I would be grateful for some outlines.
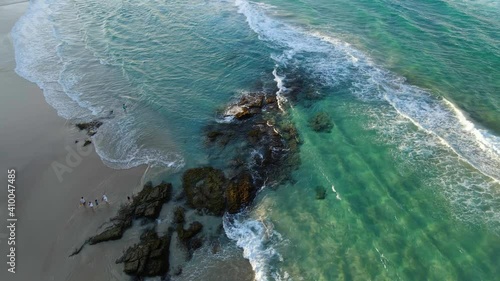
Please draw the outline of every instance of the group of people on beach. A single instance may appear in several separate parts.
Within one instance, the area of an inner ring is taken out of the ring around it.
[[[95,206],[96,208],[99,204],[97,198],[93,203],[92,200],[88,201],[88,203],[84,197],[81,197],[80,202],[80,206],[87,207],[87,206],[93,210]],[[105,195],[107,194],[103,194],[101,200],[101,202],[103,202],[109,205],[110,204],[107,196]],[[95,205],[94,203],[95,201]]]
[[[85,198],[82,196],[80,200],[80,206],[87,207],[87,206],[93,210],[94,210],[94,207],[98,207],[99,204],[98,199],[95,199],[94,202],[91,200],[87,202]],[[110,203],[106,194],[103,194],[101,200],[101,202],[103,202],[108,205],[110,204]],[[129,196],[127,196],[127,200],[129,204],[132,202],[132,198]]]

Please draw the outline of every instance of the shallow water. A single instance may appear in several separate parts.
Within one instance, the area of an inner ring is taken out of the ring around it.
[[[261,2],[235,1],[73,1],[45,0],[31,3],[30,9],[13,29],[18,73],[41,86],[48,101],[62,117],[73,120],[105,118],[106,122],[94,139],[99,154],[107,165],[118,169],[144,164],[180,168],[211,164],[203,143],[202,128],[215,119],[215,112],[241,93],[278,87],[282,96],[290,99],[285,111],[295,123],[303,143],[300,149],[301,165],[293,174],[295,181],[276,188],[266,187],[259,195],[252,209],[236,217],[225,217],[224,226],[227,234],[245,252],[259,280],[385,280],[390,279],[413,280],[494,280],[500,273],[498,268],[500,233],[500,12],[499,1],[401,1],[379,0],[292,1],[270,0]],[[331,132],[318,133],[309,128],[309,121],[317,112],[327,112],[335,125]],[[300,84],[306,96],[297,100],[287,97],[290,89]],[[328,190],[325,200],[315,200],[318,187]]]

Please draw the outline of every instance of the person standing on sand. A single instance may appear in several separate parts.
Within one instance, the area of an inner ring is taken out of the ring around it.
[[[125,113],[126,113],[127,109],[127,107],[125,103],[122,105],[122,106]]]
[[[99,200],[95,199],[95,204],[96,208],[98,205],[98,201]]]
[[[80,202],[80,206],[86,207],[86,201],[83,196],[82,198],[81,196]]]
[[[92,202],[90,200],[89,203],[88,203],[90,208],[94,211],[94,207],[93,209],[94,206]]]
[[[102,200],[102,201],[109,205],[109,202],[107,196],[104,194],[103,193]]]

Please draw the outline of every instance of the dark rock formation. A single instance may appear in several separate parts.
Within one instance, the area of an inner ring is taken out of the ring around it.
[[[207,210],[209,214],[220,216],[226,211],[230,213],[236,213],[244,207],[249,205],[255,197],[256,189],[251,175],[247,172],[242,172],[236,177],[229,181],[225,178],[224,173],[220,170],[209,167],[191,169],[186,171],[183,177],[183,186],[190,206],[199,210]],[[174,215],[174,220],[177,221],[177,217],[181,218],[181,211],[176,209]]]
[[[187,229],[184,229],[183,225],[179,224],[177,226],[177,231],[178,237],[180,241],[186,248],[188,253],[188,257],[190,258],[195,250],[203,246],[203,239],[198,234],[202,232],[203,226],[200,222],[196,221],[191,223]]]
[[[299,152],[300,141],[297,130],[287,115],[278,106],[278,99],[276,94],[253,93],[244,95],[236,102],[228,106],[222,116],[233,116],[237,121],[226,123],[214,123],[207,126],[206,133],[209,140],[207,144],[211,150],[210,154],[213,162],[221,162],[225,173],[231,180],[227,181],[227,186],[223,187],[226,203],[226,210],[230,213],[236,213],[251,203],[255,196],[258,187],[264,184],[272,186],[287,180],[292,180],[291,173],[300,163]],[[188,198],[196,196],[193,192],[186,191]],[[208,201],[199,199],[207,197],[197,196],[200,201]],[[187,200],[192,202],[197,198]],[[197,204],[190,204],[198,208]]]
[[[179,206],[174,209],[174,215],[173,222],[177,224],[184,224],[185,220],[185,210],[183,207]]]
[[[86,244],[88,244],[90,239],[88,239],[79,247],[74,249],[74,251],[68,256],[71,257],[75,255],[79,254]]]
[[[323,187],[318,186],[316,189],[316,199],[318,200],[322,200],[326,198],[326,189]]]
[[[171,234],[169,233],[161,237],[158,236],[155,230],[149,230],[142,235],[140,243],[128,248],[122,257],[117,260],[116,263],[124,263],[124,272],[129,275],[140,277],[165,276],[169,268],[169,251],[171,236]]]
[[[96,133],[98,128],[103,124],[101,121],[96,120],[86,123],[77,123],[76,126],[79,130],[83,131],[85,130],[87,134],[87,135],[92,136]]]
[[[134,217],[143,217],[151,219],[156,219],[160,212],[163,204],[171,199],[172,191],[172,184],[163,182],[155,187],[152,187],[151,181],[145,185],[143,189],[138,195],[134,197],[132,205],[135,209],[134,213]]]
[[[83,143],[83,147],[87,146],[92,143],[91,142],[90,140],[89,140],[85,140],[84,145]]]
[[[329,115],[325,112],[320,112],[316,114],[309,120],[309,124],[312,129],[317,132],[331,132],[332,127],[333,129],[333,124]]]
[[[248,94],[241,97],[238,103],[229,106],[224,113],[225,116],[232,116],[238,120],[242,120],[247,119],[257,114],[261,113],[261,109],[264,104],[264,94],[258,93],[260,94]]]
[[[257,94],[255,95],[249,94],[241,97],[238,103],[238,105],[249,108],[260,108],[264,105],[263,103],[264,99],[264,95],[262,94]]]
[[[199,210],[205,209],[211,214],[220,216],[223,214],[225,207],[225,202],[224,193],[226,185],[226,179],[222,171],[211,167],[205,167],[201,168],[188,169],[183,176],[183,188],[186,194],[188,202],[190,206]]]
[[[107,241],[113,240],[117,240],[121,238],[126,229],[128,229],[132,224],[134,209],[130,206],[123,206],[118,212],[117,216],[110,219],[109,224],[105,229],[96,235],[90,238],[89,243],[91,245]]]
[[[109,225],[102,231],[96,235],[90,238],[89,242],[91,245],[107,241],[120,239],[127,228],[128,229],[132,224],[132,220],[139,218],[156,219],[160,213],[162,205],[171,199],[172,187],[170,183],[162,183],[154,187],[149,181],[140,193],[135,196],[132,203],[128,205],[122,206],[117,215],[109,221]]]
[[[189,251],[190,251],[190,256],[196,250],[202,247],[203,245],[203,239],[199,237],[194,237],[189,241],[187,246]]]
[[[203,228],[203,226],[200,222],[196,221],[192,223],[191,223],[189,227],[185,230],[182,225],[178,225],[177,230],[178,236],[181,241],[185,243],[189,241],[192,238],[199,233],[200,233]]]
[[[228,186],[226,191],[227,207],[227,211],[232,214],[239,212],[244,206],[248,206],[253,200],[256,193],[256,189],[252,181],[251,175],[247,173],[243,173],[240,177],[236,179],[231,181]]]

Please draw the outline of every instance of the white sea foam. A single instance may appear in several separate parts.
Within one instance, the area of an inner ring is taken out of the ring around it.
[[[274,81],[276,81],[278,90],[276,93],[277,101],[279,109],[283,112],[284,112],[284,109],[283,104],[287,102],[287,100],[285,96],[283,95],[286,93],[287,89],[284,85],[283,79],[286,77],[279,76],[277,73],[277,69],[275,68],[272,73],[275,78],[274,77]]]
[[[282,258],[276,250],[274,246],[282,241],[281,235],[273,229],[272,223],[264,220],[257,220],[240,215],[226,215],[223,221],[223,225],[227,236],[236,242],[237,246],[243,249],[245,258],[249,260],[255,273],[255,279],[259,281],[273,280],[288,280],[288,273],[281,273],[272,266],[282,261]]]
[[[473,123],[465,118],[456,107],[451,107],[448,101],[436,97],[424,90],[406,83],[404,79],[374,65],[368,57],[345,42],[336,39],[316,32],[310,32],[304,31],[272,18],[266,14],[266,10],[252,2],[241,0],[235,1],[240,13],[245,16],[250,27],[258,34],[260,39],[269,42],[272,46],[283,50],[281,55],[272,55],[278,64],[285,67],[292,64],[300,67],[319,82],[330,87],[341,85],[349,88],[354,95],[366,101],[374,100],[388,102],[395,111],[412,122],[420,129],[439,138],[443,144],[465,161],[482,173],[498,181],[500,176],[500,138],[484,130],[480,131],[470,127]]]
[[[142,90],[132,87],[130,82],[125,79],[126,75],[119,66],[102,65],[103,61],[114,61],[112,57],[106,57],[106,51],[99,53],[91,44],[93,32],[89,32],[86,28],[96,26],[93,16],[83,19],[80,9],[86,8],[82,3],[66,1],[40,0],[31,2],[26,12],[15,25],[12,31],[16,60],[16,73],[37,84],[43,91],[46,100],[57,112],[62,117],[70,120],[87,121],[102,118],[106,120],[93,138],[96,150],[106,164],[114,168],[128,168],[143,164],[171,167],[181,167],[184,162],[169,135],[164,123],[158,121],[154,111],[138,106],[143,101],[137,96]],[[134,115],[150,119],[150,124],[143,126],[144,120],[133,118]],[[127,113],[122,110],[122,103],[128,103]],[[109,114],[112,109],[115,114]]]
[[[259,37],[275,50],[271,57],[277,64],[279,69],[298,69],[321,85],[344,91],[348,89],[352,94],[367,105],[361,112],[359,108],[352,111],[372,118],[373,122],[366,125],[368,129],[375,129],[380,134],[382,143],[390,143],[399,149],[393,153],[400,161],[407,162],[410,169],[426,170],[433,177],[426,180],[429,188],[439,187],[438,192],[443,193],[452,203],[456,210],[454,214],[458,219],[481,224],[485,223],[495,230],[500,232],[500,210],[498,196],[500,173],[500,137],[476,125],[453,103],[426,90],[407,84],[405,79],[377,66],[364,54],[347,43],[315,31],[304,30],[268,16],[269,9],[276,15],[276,8],[268,8],[245,0],[235,0],[238,12],[244,15],[249,26]]]
[[[336,190],[333,184],[332,183],[331,189],[332,187],[332,191],[336,194],[336,199],[341,200],[341,198],[337,191]]]

